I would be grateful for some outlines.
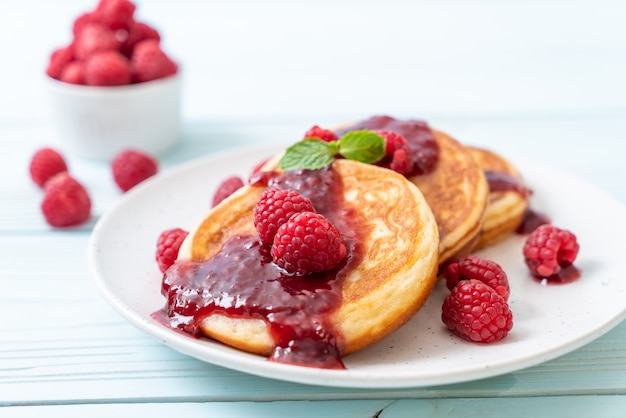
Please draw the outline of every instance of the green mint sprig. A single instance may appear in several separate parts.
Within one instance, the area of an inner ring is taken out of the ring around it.
[[[371,164],[380,161],[385,155],[385,141],[381,136],[372,131],[366,130],[356,130],[344,134],[339,140],[327,142],[316,138],[306,138],[287,148],[283,156],[278,162],[278,166],[284,170],[305,169],[319,169],[327,166],[332,163],[337,156],[341,156],[345,158]]]

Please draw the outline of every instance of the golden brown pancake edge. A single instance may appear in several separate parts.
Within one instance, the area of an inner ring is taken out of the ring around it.
[[[439,148],[439,160],[435,169],[431,173],[408,177],[422,191],[436,218],[440,235],[440,253],[439,262],[442,266],[446,261],[468,254],[474,249],[482,228],[484,214],[487,204],[489,189],[482,169],[464,145],[450,136],[440,131],[432,129]]]
[[[490,191],[482,229],[475,249],[478,250],[495,244],[505,239],[516,231],[522,221],[528,205],[528,195],[512,190],[505,190],[501,191]],[[493,151],[478,147],[466,146],[482,169],[507,174],[518,180],[520,184],[524,184],[521,174],[510,161]]]

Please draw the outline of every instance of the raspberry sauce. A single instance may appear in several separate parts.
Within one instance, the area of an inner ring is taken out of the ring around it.
[[[399,120],[389,116],[374,116],[359,122],[346,128],[337,130],[336,133],[340,136],[350,131],[366,129],[369,130],[386,130],[398,133],[406,139],[411,153],[414,165],[411,175],[420,175],[429,173],[435,169],[439,155],[439,147],[431,130],[426,122],[415,120]]]
[[[268,247],[262,245],[257,234],[232,236],[213,257],[203,262],[178,261],[163,275],[162,292],[167,299],[166,307],[154,317],[164,316],[171,327],[196,336],[200,335],[200,324],[203,318],[213,313],[220,313],[230,317],[260,319],[266,322],[275,346],[269,361],[314,367],[344,369],[341,354],[343,343],[341,334],[333,324],[332,314],[341,305],[343,281],[352,267],[361,260],[360,244],[362,227],[356,212],[344,203],[341,181],[331,167],[325,169],[289,171],[282,174],[258,173],[253,184],[260,187],[292,188],[311,200],[317,212],[325,215],[343,235],[348,255],[338,266],[329,271],[301,276],[288,275],[272,262]]]
[[[523,235],[529,234],[542,225],[551,223],[551,219],[545,214],[536,211],[530,208],[526,208],[523,217],[522,221],[516,231],[518,234]]]
[[[489,170],[483,170],[489,186],[489,191],[514,191],[524,196],[528,196],[532,194],[532,190],[528,188],[517,178],[506,173]],[[544,214],[527,207],[525,210],[522,220],[516,231],[519,234],[524,235],[532,233],[535,229],[544,224],[547,224],[551,222],[550,218]]]
[[[517,178],[509,174],[500,171],[484,170],[484,174],[489,186],[489,191],[513,191],[522,195],[527,196],[531,194],[530,190]]]
[[[537,278],[535,279],[544,285],[557,285],[570,283],[578,280],[581,276],[580,270],[573,265],[568,266],[563,268],[558,273],[553,275],[546,278]]]

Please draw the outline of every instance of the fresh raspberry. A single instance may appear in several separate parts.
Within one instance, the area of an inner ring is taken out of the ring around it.
[[[160,35],[157,30],[147,24],[139,22],[135,22],[129,30],[128,34],[127,39],[123,41],[121,48],[121,52],[125,55],[130,58],[135,47],[138,43],[145,40],[152,39],[159,41],[160,39]]]
[[[314,206],[310,200],[294,190],[285,189],[285,190],[271,188],[265,190],[260,197],[254,209],[254,224],[259,234],[260,239],[264,244],[271,245],[279,227],[286,222],[292,215],[303,212],[315,212]]]
[[[73,44],[68,45],[68,46],[56,49],[50,56],[50,60],[48,66],[46,70],[46,74],[52,78],[59,79],[62,72],[66,65],[72,61],[74,57],[74,48]]]
[[[500,340],[506,336],[513,326],[513,316],[505,299],[496,292],[493,288],[478,280],[471,279],[460,281],[452,290],[451,294],[445,298],[442,308],[442,321],[456,335],[469,341],[485,343],[489,343]]]
[[[78,36],[81,31],[87,26],[92,23],[99,23],[97,17],[91,12],[87,12],[80,15],[74,20],[72,28],[72,32],[74,37]]]
[[[134,13],[136,8],[135,4],[128,0],[101,0],[94,11],[94,15],[96,15],[98,20],[100,21],[112,30],[116,30],[120,29],[127,30],[132,26]]]
[[[413,170],[413,162],[410,156],[410,150],[407,142],[404,136],[392,131],[380,130],[375,131],[378,135],[382,136],[385,141],[385,158],[380,161],[379,165],[393,170],[403,175],[409,175]]]
[[[155,257],[161,272],[165,272],[171,265],[173,265],[178,255],[179,250],[183,242],[189,233],[181,228],[174,228],[162,232],[159,236],[157,242],[157,248]]]
[[[76,84],[80,85],[85,84],[85,75],[84,66],[83,62],[79,61],[73,61],[75,62],[68,63],[63,70],[60,75],[59,80],[67,83]]]
[[[137,83],[163,78],[176,74],[178,70],[177,64],[173,61],[162,51],[158,40],[154,39],[147,39],[136,44],[131,57],[131,61],[133,81]]]
[[[212,207],[217,206],[221,201],[225,199],[237,190],[244,186],[244,183],[241,177],[237,176],[233,176],[224,180],[218,187],[213,197],[212,203]]]
[[[523,248],[523,253],[526,263],[532,274],[538,277],[546,278],[559,273],[561,269],[570,266],[575,260],[579,250],[579,246],[576,236],[570,231],[558,228],[550,224],[545,224],[540,226],[532,233],[528,237]]]
[[[338,139],[337,135],[332,131],[324,129],[316,125],[311,128],[305,133],[304,138],[317,138],[323,141],[328,142],[339,140]]]
[[[116,51],[104,51],[92,54],[85,63],[85,80],[87,85],[98,86],[117,86],[130,84],[131,80],[131,68],[128,59],[120,53]]]
[[[289,273],[301,275],[328,270],[333,268],[345,257],[347,252],[344,241],[340,233],[323,215],[311,212],[302,212],[292,216],[288,221],[281,225],[276,233],[270,252],[275,263]]]
[[[103,25],[96,23],[89,23],[84,25],[84,26],[76,36],[74,42],[74,53],[77,60],[86,60],[90,55],[103,51],[117,51],[120,45],[113,31]]]
[[[481,281],[491,287],[507,301],[509,297],[510,291],[508,279],[506,274],[500,265],[493,261],[476,256],[469,256],[452,261],[446,267],[443,273],[448,289],[452,290],[461,280],[466,280],[473,279]]]
[[[39,187],[43,187],[48,180],[59,173],[67,171],[67,165],[61,154],[52,148],[42,148],[35,152],[31,160],[29,168],[30,175],[32,179]]]
[[[65,227],[77,225],[82,223],[90,217],[91,203],[88,193],[83,186],[66,172],[61,172],[53,177],[45,184],[43,200],[41,204],[41,210],[48,224],[54,227]]]
[[[130,149],[121,152],[114,157],[111,164],[114,181],[125,192],[150,177],[156,174],[158,170],[158,163],[153,157],[141,151]]]
[[[411,174],[413,170],[413,163],[409,156],[409,152],[408,149],[399,149],[393,152],[391,163],[390,161],[389,166],[390,169],[399,173],[406,176]]]
[[[384,139],[385,143],[385,154],[388,156],[392,156],[395,151],[400,149],[404,149],[407,145],[407,141],[402,135],[392,131],[382,130],[376,130],[375,133],[379,135]]]

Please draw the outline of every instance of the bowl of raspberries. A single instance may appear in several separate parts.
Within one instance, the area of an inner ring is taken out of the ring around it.
[[[109,160],[122,149],[133,148],[156,154],[168,149],[178,141],[180,133],[181,81],[179,65],[163,50],[159,30],[135,18],[135,4],[129,0],[99,0],[94,9],[78,16],[73,22],[71,43],[52,51],[46,70],[46,76],[53,117],[58,129],[59,139],[73,152],[80,156],[101,160]]]

